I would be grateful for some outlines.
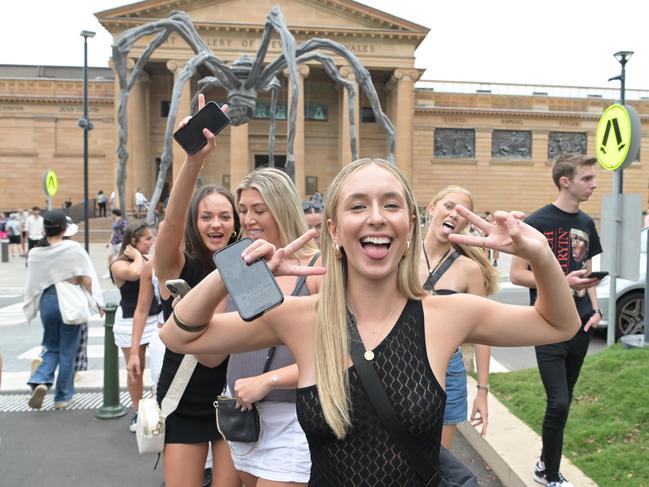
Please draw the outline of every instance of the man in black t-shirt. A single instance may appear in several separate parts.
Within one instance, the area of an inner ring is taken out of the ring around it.
[[[596,159],[572,155],[560,157],[554,165],[552,175],[555,184],[560,191],[556,200],[531,214],[525,221],[545,235],[562,268],[573,293],[576,307],[582,322],[582,327],[574,337],[565,342],[535,347],[538,367],[546,392],[547,402],[542,431],[543,450],[534,470],[534,477],[537,482],[550,487],[573,487],[559,472],[563,442],[563,434],[575,385],[589,345],[591,329],[599,324],[601,316],[595,288],[599,279],[585,277],[591,272],[591,259],[602,251],[598,234],[593,219],[578,208],[581,203],[588,200],[597,187],[594,166]],[[530,288],[531,305],[535,303],[537,292],[534,277],[527,262],[517,257],[513,257],[510,270],[510,282]]]

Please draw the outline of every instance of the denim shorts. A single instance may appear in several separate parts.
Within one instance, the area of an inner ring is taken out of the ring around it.
[[[447,398],[443,421],[444,424],[454,425],[466,421],[468,413],[468,400],[466,370],[463,360],[462,353],[459,348],[452,356],[447,368],[446,375],[446,390]]]

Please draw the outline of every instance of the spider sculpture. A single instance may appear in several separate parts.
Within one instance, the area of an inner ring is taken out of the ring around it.
[[[227,92],[228,114],[233,125],[245,124],[253,117],[258,93],[271,92],[269,143],[269,163],[274,166],[273,154],[278,90],[281,85],[278,75],[288,68],[291,92],[288,119],[287,154],[286,171],[293,180],[295,171],[294,146],[298,96],[298,80],[297,65],[311,61],[319,62],[330,77],[346,89],[350,100],[349,107],[350,133],[352,159],[358,158],[355,118],[356,86],[341,76],[332,58],[316,50],[332,51],[347,60],[363,92],[369,100],[376,119],[386,132],[388,160],[393,161],[395,139],[393,125],[383,111],[369,73],[354,54],[341,44],[328,39],[312,38],[298,46],[289,30],[278,5],[275,5],[268,16],[255,60],[245,54],[228,66],[217,57],[199,36],[186,12],[175,11],[167,18],[127,30],[115,38],[113,46],[113,61],[120,88],[118,113],[119,133],[118,157],[119,163],[117,182],[122,211],[125,211],[125,191],[124,187],[128,154],[126,149],[128,128],[126,111],[128,94],[154,51],[165,42],[172,32],[177,32],[195,52],[175,78],[165,132],[163,149],[158,177],[147,215],[147,221],[153,221],[155,207],[161,195],[167,171],[172,161],[172,137],[183,87],[197,71],[198,66],[203,66],[212,74],[198,81],[198,91],[192,103],[195,108],[197,95],[215,86],[223,86]],[[157,34],[136,62],[129,75],[127,71],[128,54],[137,39]],[[282,55],[264,67],[264,60],[274,30],[278,32],[282,46]]]

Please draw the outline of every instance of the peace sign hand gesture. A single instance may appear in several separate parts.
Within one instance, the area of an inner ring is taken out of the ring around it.
[[[310,240],[314,238],[318,233],[315,229],[311,229],[284,247],[278,249],[272,244],[262,239],[257,240],[242,252],[242,257],[246,263],[250,263],[259,258],[265,259],[267,264],[274,276],[298,276],[321,275],[326,274],[326,268],[321,266],[304,266],[296,264],[297,259],[291,257]]]
[[[494,216],[494,223],[490,223],[461,205],[456,205],[456,211],[467,219],[469,223],[481,230],[484,236],[479,237],[457,234],[452,234],[448,237],[453,242],[485,248],[489,248],[517,256],[531,262],[541,255],[548,249],[547,239],[538,231],[522,221],[525,216],[522,212],[515,212],[495,211]]]

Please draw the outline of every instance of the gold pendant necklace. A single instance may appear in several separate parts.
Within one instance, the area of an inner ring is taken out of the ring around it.
[[[370,332],[372,335],[379,336],[379,342],[374,345],[374,347],[366,348],[364,355],[365,360],[372,361],[375,357],[374,349],[382,342],[380,338],[385,330],[387,325],[392,320],[393,316],[399,305],[398,302],[395,307],[391,311],[386,319],[383,324],[382,324],[378,333],[372,333],[370,329]],[[355,320],[357,328],[358,328],[358,320]],[[363,344],[364,348],[366,346]]]

